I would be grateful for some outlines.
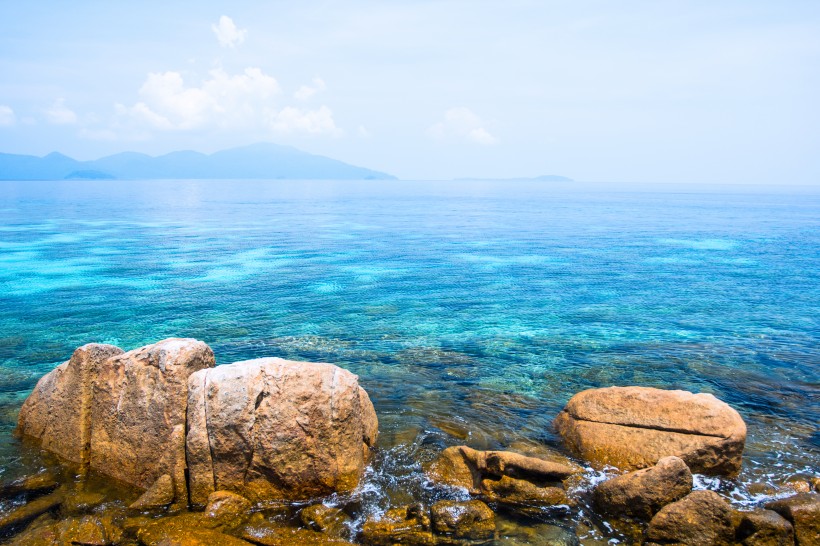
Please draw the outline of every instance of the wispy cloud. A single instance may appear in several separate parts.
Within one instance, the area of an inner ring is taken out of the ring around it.
[[[220,17],[218,24],[213,24],[212,29],[222,47],[228,47],[233,48],[242,43],[246,37],[247,29],[239,29],[231,18],[224,15]]]
[[[16,122],[16,117],[14,112],[10,106],[4,105],[0,105],[0,127],[6,127],[14,125]]]
[[[469,109],[465,107],[449,108],[444,114],[444,121],[437,122],[429,128],[428,133],[431,137],[437,140],[443,140],[454,139],[463,140],[482,145],[491,145],[499,142],[484,126],[485,124],[481,118]]]
[[[75,112],[67,107],[63,98],[57,98],[49,109],[44,110],[45,117],[49,123],[60,125],[66,125],[75,124],[77,121],[77,116]]]
[[[332,112],[326,105],[314,110],[305,110],[293,107],[286,107],[277,112],[273,111],[269,112],[270,127],[275,131],[284,133],[299,132],[317,135],[342,136],[343,131],[336,126]]]
[[[317,77],[312,80],[312,86],[308,85],[302,85],[294,94],[294,98],[301,101],[306,101],[316,94],[326,89],[326,84],[321,78]]]

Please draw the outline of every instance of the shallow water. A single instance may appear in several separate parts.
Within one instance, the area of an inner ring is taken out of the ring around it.
[[[269,355],[337,363],[359,374],[379,413],[382,454],[364,489],[372,510],[412,495],[437,495],[419,475],[417,465],[446,445],[503,448],[522,441],[561,447],[549,423],[573,393],[586,388],[633,384],[713,393],[739,410],[750,428],[743,473],[739,483],[703,485],[734,492],[737,502],[751,501],[743,484],[817,472],[820,467],[820,370],[820,189],[794,188],[639,186],[617,189],[604,185],[506,183],[213,181],[87,182],[0,182],[0,481],[24,471],[12,434],[17,410],[40,376],[68,358],[75,347],[92,341],[111,343],[129,349],[168,337],[194,337],[208,342],[220,364]]]

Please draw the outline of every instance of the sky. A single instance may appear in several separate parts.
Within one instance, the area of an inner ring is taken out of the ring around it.
[[[410,179],[525,177],[553,174],[597,182],[820,184],[820,2],[813,0],[566,1],[482,0],[185,2],[36,1],[0,0],[0,152],[41,155],[57,150],[78,159],[92,159],[127,150],[157,155],[177,150],[213,151],[263,141],[284,144]]]

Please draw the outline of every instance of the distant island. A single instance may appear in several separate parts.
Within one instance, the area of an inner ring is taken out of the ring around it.
[[[211,154],[204,154],[192,151],[179,151],[155,157],[135,152],[125,152],[90,161],[79,161],[59,153],[54,152],[43,157],[0,153],[0,180],[61,180],[66,179],[109,180],[184,179],[330,179],[353,180],[394,180],[394,176],[381,172],[355,166],[323,156],[311,154],[292,147],[266,143],[260,143],[221,151]]]
[[[554,182],[574,182],[574,180],[567,177],[555,175],[540,175],[542,176],[530,177],[504,178],[481,178],[473,177],[455,178],[454,181],[488,181],[486,182],[495,181],[531,181]]]

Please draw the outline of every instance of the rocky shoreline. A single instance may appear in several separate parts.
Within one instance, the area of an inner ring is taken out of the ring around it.
[[[733,478],[741,469],[747,427],[736,411],[711,395],[637,387],[613,387],[583,391],[572,397],[553,422],[568,451],[477,450],[465,445],[448,447],[423,465],[424,480],[438,495],[421,503],[408,494],[380,510],[364,511],[361,490],[365,473],[379,455],[377,413],[355,375],[334,365],[265,358],[215,367],[214,354],[206,344],[192,339],[171,339],[127,352],[113,346],[93,344],[78,348],[70,360],[43,377],[20,411],[17,432],[24,445],[55,461],[48,469],[0,486],[0,540],[10,544],[169,545],[298,544],[607,544],[577,520],[579,515],[616,531],[621,541],[650,544],[820,545],[820,478],[792,481],[788,492],[741,511],[716,492],[696,489],[693,474]],[[597,483],[589,475],[608,477]]]

